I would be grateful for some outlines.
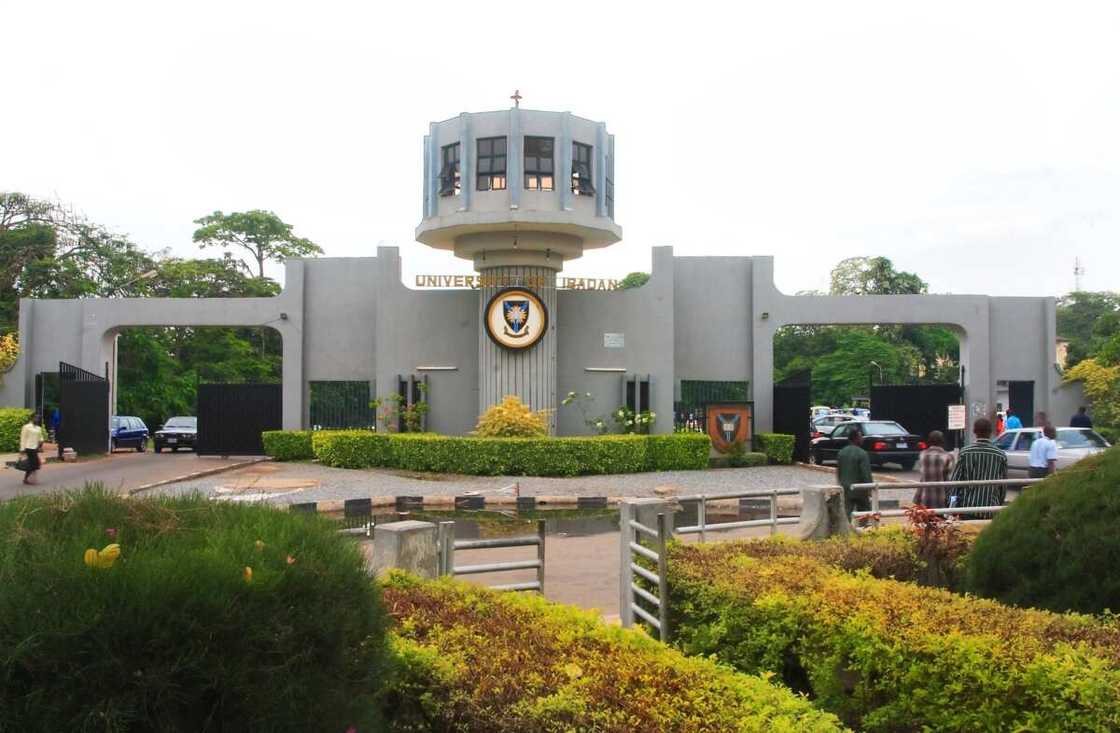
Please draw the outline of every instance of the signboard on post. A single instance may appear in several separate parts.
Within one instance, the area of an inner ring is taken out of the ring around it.
[[[967,410],[966,405],[948,405],[948,424],[947,426],[949,430],[965,430],[967,423]]]

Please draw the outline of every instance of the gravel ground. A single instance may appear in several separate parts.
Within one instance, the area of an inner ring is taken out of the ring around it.
[[[677,495],[701,493],[723,493],[754,489],[797,488],[831,483],[832,475],[800,466],[777,466],[699,471],[679,471],[566,478],[453,476],[412,474],[385,470],[353,470],[329,468],[312,463],[266,463],[218,475],[163,486],[144,493],[176,494],[197,491],[211,496],[223,488],[236,487],[236,493],[267,492],[269,502],[290,503],[386,496],[454,496],[471,492],[492,493],[517,482],[522,496],[655,496],[654,488],[671,487]],[[883,498],[909,498],[913,490],[883,492]]]

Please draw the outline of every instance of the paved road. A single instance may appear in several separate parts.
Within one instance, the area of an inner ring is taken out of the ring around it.
[[[141,453],[122,451],[103,458],[73,463],[46,463],[38,475],[39,485],[27,486],[22,483],[23,474],[9,467],[0,468],[0,500],[28,494],[39,494],[69,488],[80,488],[87,482],[100,482],[110,489],[123,491],[150,483],[169,479],[220,466],[238,460],[234,458],[200,457],[188,452],[178,453]]]

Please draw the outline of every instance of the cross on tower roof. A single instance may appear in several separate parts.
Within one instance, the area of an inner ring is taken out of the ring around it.
[[[519,90],[515,90],[513,95],[509,98],[515,102],[515,107],[519,109],[519,104],[522,97],[519,93]]]

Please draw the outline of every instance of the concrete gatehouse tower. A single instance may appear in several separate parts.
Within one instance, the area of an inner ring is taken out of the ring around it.
[[[557,407],[557,324],[564,315],[557,312],[556,279],[565,262],[580,257],[586,249],[606,247],[622,239],[622,230],[614,221],[614,139],[603,124],[568,113],[521,109],[515,92],[513,109],[465,114],[433,124],[424,139],[423,219],[416,230],[416,240],[473,262],[479,294],[479,410],[484,410],[507,395],[516,395],[534,409],[548,409],[553,416]]]

